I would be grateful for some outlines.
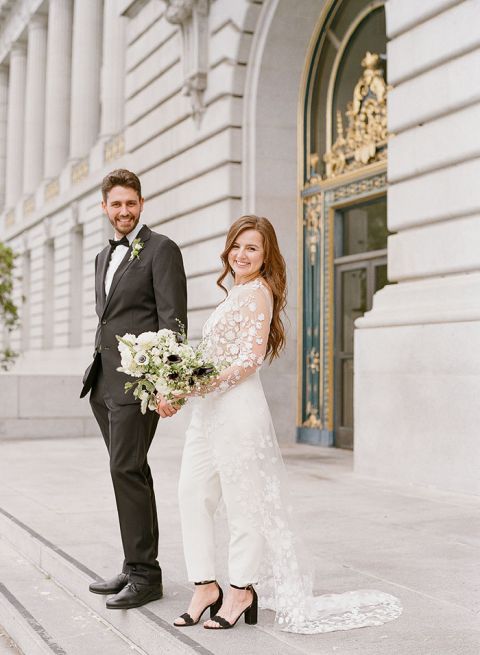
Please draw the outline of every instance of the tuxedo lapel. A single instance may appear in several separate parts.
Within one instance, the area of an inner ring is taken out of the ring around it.
[[[97,277],[96,275],[97,294],[102,312],[105,305],[105,279],[109,261],[110,257],[110,250],[107,246],[99,255]]]
[[[104,314],[109,304],[118,284],[125,273],[134,261],[131,257],[132,251],[130,246],[127,252],[122,260],[113,277],[109,292],[104,304],[102,315]],[[145,243],[150,237],[151,231],[147,226],[143,226],[136,238]],[[105,293],[104,289],[105,285],[104,283],[106,272],[108,265],[108,256],[107,259],[107,265],[105,269],[105,274],[103,277],[103,293]]]

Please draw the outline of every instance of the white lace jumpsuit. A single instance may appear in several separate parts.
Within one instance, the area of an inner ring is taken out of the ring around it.
[[[398,599],[387,593],[371,590],[313,596],[311,579],[299,562],[300,543],[291,526],[292,514],[283,463],[259,374],[266,350],[272,313],[271,292],[260,278],[245,284],[234,286],[223,303],[219,305],[206,322],[203,332],[203,345],[206,356],[220,367],[227,365],[203,398],[195,398],[192,418],[187,431],[179,484],[179,497],[184,549],[189,581],[216,580],[214,532],[214,514],[222,496],[225,504],[230,536],[228,562],[230,583],[240,587],[259,582],[260,606],[276,610],[275,624],[284,630],[300,633],[318,633],[379,625],[398,617],[402,610]]]
[[[258,371],[264,359],[268,338],[272,307],[270,292],[259,279],[247,284],[234,286],[223,303],[210,316],[203,329],[203,346],[206,357],[219,366],[227,365],[204,398],[195,398],[192,418],[187,433],[180,477],[179,496],[185,556],[189,580],[196,581],[215,579],[214,514],[222,496],[225,504],[230,534],[229,561],[230,583],[242,586],[258,581],[264,540],[254,509],[258,503],[258,480],[261,473],[261,443],[265,435],[270,433],[270,416]]]

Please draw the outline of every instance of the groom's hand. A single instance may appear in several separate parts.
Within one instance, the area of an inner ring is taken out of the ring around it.
[[[157,407],[156,412],[159,414],[161,418],[167,418],[172,416],[177,413],[178,410],[179,409],[172,405],[160,395],[157,395]]]

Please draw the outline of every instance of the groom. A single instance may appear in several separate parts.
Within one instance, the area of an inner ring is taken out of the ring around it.
[[[116,594],[106,602],[109,609],[126,609],[140,606],[163,596],[162,573],[157,560],[158,548],[158,526],[153,481],[147,458],[159,417],[156,412],[141,413],[140,404],[130,392],[125,393],[124,384],[132,379],[116,370],[121,365],[116,335],[134,334],[166,328],[178,331],[178,319],[186,328],[186,282],[181,253],[177,245],[167,237],[153,232],[139,221],[144,204],[139,177],[127,170],[119,169],[107,174],[102,183],[102,208],[114,230],[114,237],[97,256],[95,262],[95,280],[96,310],[99,320],[96,333],[93,361],[85,373],[81,398],[90,391],[90,404],[108,449],[124,554],[123,571],[109,581],[91,583],[90,592],[101,594]]]

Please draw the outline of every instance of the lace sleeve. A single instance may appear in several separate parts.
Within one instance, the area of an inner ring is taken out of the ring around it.
[[[223,315],[215,328],[214,338],[217,344],[217,361],[225,366],[218,377],[202,390],[202,395],[213,391],[224,392],[236,385],[255,372],[263,363],[267,348],[272,310],[272,302],[270,296],[270,291],[260,283],[255,286],[247,286],[238,290],[235,301]]]

